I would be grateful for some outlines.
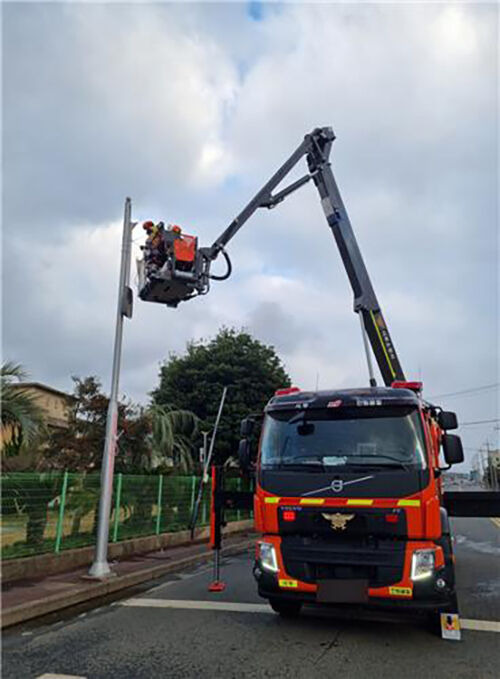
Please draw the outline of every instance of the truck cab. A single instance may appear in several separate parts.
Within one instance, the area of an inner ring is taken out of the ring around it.
[[[268,599],[273,608],[283,615],[297,614],[304,602],[328,604],[358,604],[425,609],[430,612],[457,612],[452,545],[448,518],[441,501],[439,450],[442,445],[447,464],[463,461],[460,438],[445,433],[445,429],[456,428],[454,413],[443,413],[423,400],[415,383],[402,383],[398,386],[312,392],[292,388],[279,390],[266,406],[255,469],[256,487],[254,498],[255,527],[262,537],[257,542],[254,572],[260,596]],[[248,453],[248,440],[244,439],[241,448],[243,460]]]

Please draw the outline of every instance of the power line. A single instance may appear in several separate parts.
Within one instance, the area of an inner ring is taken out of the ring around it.
[[[500,386],[500,383],[494,383],[494,384],[462,390],[460,391],[443,394],[430,396],[429,399],[433,399],[451,397],[460,395],[464,394],[475,393],[483,391],[492,389]]]
[[[459,427],[460,426],[467,426],[483,424],[495,422],[499,422],[500,420],[499,418],[496,418],[492,419],[477,421],[460,423]]]

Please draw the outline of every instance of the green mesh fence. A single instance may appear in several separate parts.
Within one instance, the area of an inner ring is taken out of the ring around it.
[[[66,472],[51,473],[9,473],[2,476],[1,522],[0,527],[3,560],[92,545],[95,541],[100,490],[100,474],[86,474]],[[110,542],[168,532],[188,529],[200,479],[194,476],[152,475],[151,476],[115,474],[110,522]],[[208,526],[210,513],[210,484],[206,484],[198,517],[197,526]],[[248,490],[248,483],[238,478],[230,478],[226,480],[227,490]],[[235,510],[227,513],[226,520],[232,521],[250,518],[249,511]]]

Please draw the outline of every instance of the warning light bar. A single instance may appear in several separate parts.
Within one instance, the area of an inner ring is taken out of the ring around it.
[[[394,381],[391,385],[392,388],[396,388],[407,389],[411,390],[417,393],[421,392],[423,387],[423,383],[419,381]]]
[[[284,388],[283,388],[276,390],[274,395],[277,396],[281,396],[290,395],[296,393],[300,393],[301,389],[295,386]]]

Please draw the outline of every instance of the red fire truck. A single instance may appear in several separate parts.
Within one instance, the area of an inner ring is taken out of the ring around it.
[[[421,384],[406,380],[331,169],[329,158],[334,136],[331,127],[315,128],[210,247],[191,251],[189,265],[171,255],[163,280],[144,285],[140,292],[142,298],[176,307],[179,302],[208,292],[211,279],[223,280],[231,275],[231,262],[224,247],[259,207],[272,208],[312,179],[318,191],[321,204],[339,251],[354,294],[354,309],[360,319],[369,375],[369,387],[310,392],[294,388],[279,390],[266,405],[258,448],[251,442],[256,416],[242,421],[239,457],[242,470],[255,478],[254,494],[225,491],[222,466],[215,464],[212,471],[213,488],[212,545],[219,554],[225,509],[253,507],[258,538],[254,570],[259,592],[281,615],[296,615],[304,603],[331,604],[356,604],[426,610],[435,619],[443,619],[436,614],[457,614],[457,607],[450,516],[499,516],[500,510],[499,493],[442,492],[441,471],[464,460],[460,438],[447,432],[458,427],[456,415],[424,399]],[[309,169],[303,177],[274,193],[280,183],[303,157]],[[228,265],[224,275],[213,276],[210,266],[221,253]],[[380,370],[384,386],[377,386],[372,365],[370,347]]]

